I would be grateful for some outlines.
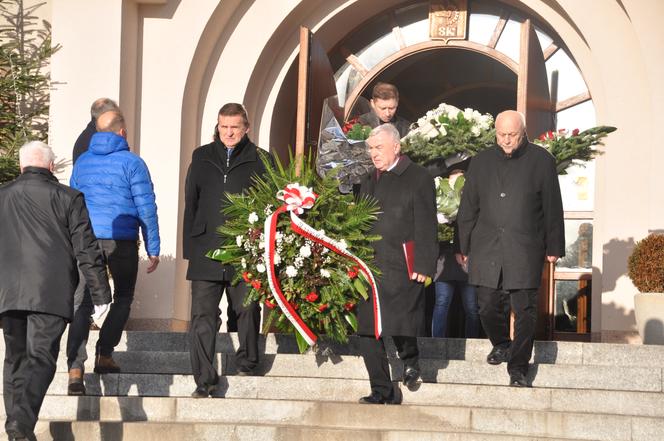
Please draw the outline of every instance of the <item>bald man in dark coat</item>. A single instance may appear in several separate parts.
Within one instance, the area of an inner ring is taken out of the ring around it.
[[[555,160],[547,150],[527,141],[524,116],[515,111],[505,111],[496,118],[497,145],[482,152],[473,158],[467,173],[457,220],[461,255],[457,258],[469,266],[469,284],[478,286],[477,291],[481,322],[494,348],[486,359],[489,364],[499,364],[506,360],[511,386],[529,386],[526,377],[533,346],[537,314],[537,294],[545,261],[554,262],[564,255],[564,216]],[[514,341],[510,339],[509,324],[510,307],[515,313]]]
[[[372,131],[367,141],[371,157],[376,169],[361,181],[360,193],[374,197],[380,206],[380,213],[371,233],[381,235],[381,240],[374,244],[375,264],[382,273],[378,278],[379,305],[382,318],[382,337],[391,336],[404,363],[403,383],[411,389],[419,379],[420,371],[418,361],[417,336],[425,336],[425,299],[423,282],[435,273],[437,255],[435,189],[433,178],[425,169],[414,163],[406,156],[400,156],[399,132],[392,124],[383,124]],[[391,382],[388,362],[382,338],[377,341],[374,335],[373,302],[358,303],[358,321],[361,350],[369,375],[371,386],[371,395],[361,398],[359,402],[367,404],[398,404]],[[402,244],[411,241],[414,245],[413,273],[409,274]]]

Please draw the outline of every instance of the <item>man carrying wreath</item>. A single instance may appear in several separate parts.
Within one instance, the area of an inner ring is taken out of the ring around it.
[[[391,336],[404,364],[403,382],[410,390],[416,385],[421,375],[418,360],[417,336],[425,336],[425,299],[423,282],[435,273],[438,250],[434,179],[424,168],[414,163],[406,156],[400,155],[400,134],[392,124],[382,124],[372,130],[366,142],[375,169],[363,178],[360,185],[360,194],[371,196],[377,200],[380,213],[371,233],[381,235],[381,240],[374,243],[375,263],[381,274],[378,278],[378,306],[371,301],[359,303],[357,309],[360,349],[370,378],[371,394],[360,399],[361,404],[399,404],[393,389],[383,337]],[[382,337],[378,340],[374,335],[374,306],[379,307],[382,320]],[[410,254],[411,271],[409,271],[403,244],[413,244]]]

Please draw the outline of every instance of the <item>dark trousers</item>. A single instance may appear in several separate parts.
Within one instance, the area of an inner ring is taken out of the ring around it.
[[[138,246],[136,241],[124,240],[103,240],[98,241],[105,262],[112,278],[114,287],[113,300],[99,334],[99,339],[96,345],[96,354],[110,356],[120,340],[125,326],[129,316],[134,296],[138,267]],[[67,343],[68,368],[82,368],[87,357],[85,346],[88,340],[93,306],[89,291],[80,273],[80,282],[75,294],[74,308],[75,312],[69,331]]]
[[[65,319],[55,315],[24,311],[8,311],[2,315],[2,320],[5,345],[5,355],[3,376],[3,397],[7,417],[6,424],[15,421],[22,432],[30,439],[34,439],[33,433],[44,398],[55,373],[61,338],[66,325]]]
[[[393,397],[393,390],[388,360],[383,337],[377,340],[372,336],[360,336],[359,343],[359,347],[369,376],[371,389],[372,393],[376,393],[385,398],[389,398]],[[412,367],[419,370],[419,351],[417,345],[417,338],[408,336],[393,336],[392,338],[397,349],[398,356],[404,362],[404,370],[408,367]]]
[[[192,281],[192,296],[190,328],[189,332],[191,365],[195,381],[198,386],[218,384],[218,375],[213,365],[215,353],[216,337],[221,326],[221,312],[219,305],[222,295],[225,290],[233,307],[237,320],[239,346],[236,352],[236,364],[237,368],[252,369],[258,364],[258,340],[260,317],[260,312],[258,304],[253,302],[245,307],[244,302],[248,287],[243,283],[233,286],[227,281],[197,281]]]
[[[533,345],[536,328],[537,312],[537,289],[507,290],[490,288],[479,286],[477,290],[480,317],[484,329],[493,346],[510,346],[509,357],[507,368],[509,373],[519,373],[528,374],[528,364],[532,354]],[[514,340],[510,342],[510,308],[514,311],[515,317]]]

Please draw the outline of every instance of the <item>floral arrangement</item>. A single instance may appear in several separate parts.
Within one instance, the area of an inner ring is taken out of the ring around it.
[[[464,176],[459,176],[451,182],[450,178],[443,178],[439,176],[434,179],[436,191],[437,216],[438,224],[438,240],[441,242],[451,242],[454,237],[453,223],[455,222],[461,199],[461,194],[465,181]]]
[[[333,173],[337,180],[338,189],[343,193],[350,193],[354,184],[359,183],[362,177],[374,168],[364,141],[371,129],[358,123],[358,119],[353,119],[341,126],[333,109],[335,105],[330,103],[329,98],[324,101],[321,120],[322,121],[316,160],[316,168],[318,173],[323,176]]]
[[[467,108],[463,111],[449,104],[442,103],[437,107],[429,111],[412,125],[412,129],[402,140],[402,151],[416,162],[424,165],[430,161],[451,156],[460,152],[473,155],[495,143],[495,131],[493,127],[493,117],[488,114],[482,114],[475,110]]]
[[[329,339],[346,343],[348,334],[358,328],[354,309],[357,303],[373,296],[374,304],[378,306],[378,297],[373,276],[375,269],[369,263],[374,259],[371,243],[380,237],[368,234],[377,214],[377,204],[367,197],[355,200],[353,196],[339,193],[337,180],[333,172],[320,179],[316,174],[310,160],[306,160],[298,177],[295,171],[295,161],[286,169],[277,161],[276,166],[266,162],[266,175],[255,179],[255,184],[244,194],[236,195],[228,194],[229,204],[224,210],[228,221],[217,229],[224,241],[221,247],[208,253],[208,257],[235,266],[237,278],[250,287],[246,300],[261,302],[270,311],[263,325],[266,331],[274,325],[281,332],[295,334],[299,349],[303,352],[316,343],[317,334],[324,333]],[[380,334],[378,315],[376,333]]]
[[[602,143],[602,139],[610,133],[616,130],[616,127],[606,126],[597,126],[581,132],[577,129],[572,130],[571,132],[567,129],[561,129],[557,131],[549,131],[542,134],[533,142],[545,148],[556,158],[557,170],[558,174],[562,175],[566,174],[566,169],[576,161],[582,161],[577,164],[584,166],[583,162],[589,161],[602,153],[592,147]]]
[[[372,129],[370,126],[359,123],[359,116],[350,120],[343,125],[342,130],[346,137],[346,138],[350,140],[363,141],[367,139]]]

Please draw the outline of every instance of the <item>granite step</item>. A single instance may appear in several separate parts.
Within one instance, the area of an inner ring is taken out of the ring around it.
[[[548,364],[530,364],[528,376],[534,387],[549,387],[579,389],[600,389],[657,392],[664,391],[664,374],[662,366],[652,367],[595,365]],[[280,353],[263,355],[257,368],[257,374],[274,377],[368,379],[362,358],[358,356],[313,356]],[[482,361],[447,360],[420,358],[421,375],[424,382],[501,385],[507,384],[508,379],[506,365],[492,366]],[[181,375],[192,374],[188,353],[152,352],[116,352],[114,356],[125,374],[164,374]],[[236,371],[234,355],[219,353],[216,362],[221,375],[234,375]],[[393,378],[401,378],[403,363],[392,357],[390,361]],[[59,357],[57,371],[61,373],[67,373],[66,359]],[[86,372],[93,372],[93,359],[86,362]]]
[[[569,342],[536,341],[531,361],[540,364],[563,364],[607,366],[612,365],[642,367],[664,367],[664,346]],[[485,339],[454,339],[418,338],[418,344],[422,358],[453,360],[484,361],[491,348],[490,342]],[[189,347],[186,333],[178,332],[163,332],[129,331],[124,333],[116,351],[121,352],[178,352],[187,353]],[[269,334],[259,339],[259,353],[264,354],[298,354],[296,342],[291,335]],[[348,343],[343,345],[322,340],[316,349],[305,354],[311,356],[330,354],[342,356],[347,355],[359,355],[357,336],[351,336]],[[219,333],[217,340],[216,352],[224,354],[234,353],[238,345],[236,333]],[[89,354],[94,354],[94,345],[98,338],[98,331],[91,331],[87,349]],[[389,354],[396,351],[388,338],[387,349]],[[63,356],[66,342],[66,335],[62,338],[61,352]],[[0,353],[4,353],[4,339],[0,339]]]
[[[422,383],[414,392],[395,383],[405,404],[474,407],[520,410],[567,411],[582,413],[597,413],[664,418],[664,394],[659,392],[646,392],[545,388],[512,388],[507,386],[433,383]],[[321,378],[304,378],[296,380],[288,377],[248,377],[226,376],[220,378],[218,396],[228,398],[311,401],[330,401],[344,403],[356,403],[360,397],[368,394],[370,389],[368,380]],[[86,375],[86,385],[88,396],[110,396],[187,398],[194,389],[193,377],[180,375],[124,374]],[[51,386],[47,396],[65,396],[67,388],[67,375],[57,374]]]
[[[664,431],[664,419],[610,414],[501,409],[431,405],[377,406],[321,401],[230,399],[152,398],[146,397],[46,397],[40,421],[93,421],[99,423],[101,428],[104,423],[131,422],[243,425],[257,425],[312,430],[312,428],[326,430],[408,432],[413,436],[422,431],[430,438],[431,433],[470,433],[532,437],[542,437],[585,440],[620,441],[661,441],[661,435]]]
[[[119,440],[128,441],[200,441],[223,440],[262,441],[448,441],[572,441],[572,438],[535,437],[471,432],[433,432],[427,431],[331,429],[327,428],[285,426],[200,423],[96,422],[39,422],[35,431],[38,441],[72,441],[76,440],[97,441]],[[0,440],[7,439],[0,434]]]

